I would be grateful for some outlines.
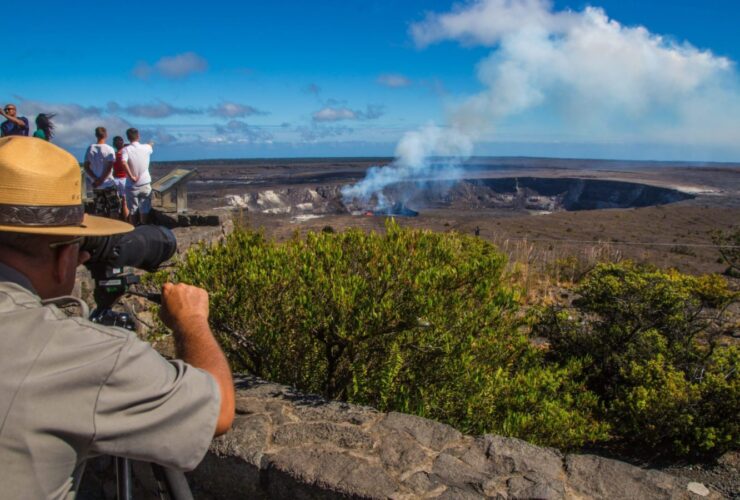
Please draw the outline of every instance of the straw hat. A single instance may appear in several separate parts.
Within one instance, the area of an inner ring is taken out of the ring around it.
[[[81,175],[78,162],[70,153],[46,141],[22,136],[0,137],[0,231],[52,235],[89,236],[104,236],[131,231],[134,227],[121,221],[85,214],[81,197]]]

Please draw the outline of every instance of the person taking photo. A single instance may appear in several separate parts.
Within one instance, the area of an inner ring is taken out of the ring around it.
[[[16,136],[0,138],[0,319],[3,323],[0,339],[0,478],[3,498],[67,498],[76,486],[72,478],[89,456],[104,454],[146,461],[181,470],[191,470],[202,460],[214,435],[226,433],[234,419],[234,390],[230,368],[208,325],[208,292],[185,284],[165,284],[162,289],[161,319],[173,332],[178,360],[168,361],[130,331],[89,322],[87,318],[68,315],[59,307],[73,303],[86,310],[80,300],[71,297],[78,266],[90,257],[79,248],[85,236],[106,236],[133,230],[125,222],[83,214],[79,166],[74,156],[46,141]]]

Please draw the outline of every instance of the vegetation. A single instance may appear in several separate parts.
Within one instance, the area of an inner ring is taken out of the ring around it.
[[[384,235],[353,230],[337,233],[326,230],[280,244],[265,239],[261,233],[238,229],[221,243],[191,248],[177,266],[174,279],[203,286],[211,293],[212,325],[235,368],[331,398],[424,416],[447,422],[465,432],[503,434],[563,448],[618,441],[677,453],[714,452],[739,445],[737,415],[740,410],[739,351],[717,346],[726,306],[737,297],[719,277],[698,278],[623,263],[602,265],[585,274],[572,307],[541,306],[534,315],[523,312],[524,294],[516,285],[503,254],[483,239],[456,234],[402,229],[391,220]],[[537,347],[530,333],[549,339],[549,347]],[[572,274],[582,274],[572,262]]]
[[[712,234],[713,241],[718,247],[720,254],[720,259],[728,265],[725,274],[736,277],[740,277],[740,227],[736,227],[731,230],[725,231],[717,231]]]
[[[624,444],[657,453],[670,453],[680,455],[721,451],[740,445],[740,427],[737,416],[740,411],[740,351],[734,347],[719,347],[718,341],[726,325],[725,314],[727,306],[737,297],[718,276],[695,277],[628,263],[598,265],[575,289],[579,297],[569,309],[552,306],[542,310],[533,332],[551,340],[548,360],[558,363],[589,359],[581,372],[585,384],[600,400],[600,418],[609,423],[616,438]]]

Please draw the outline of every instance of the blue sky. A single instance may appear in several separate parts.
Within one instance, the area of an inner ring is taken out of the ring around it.
[[[406,133],[429,126],[458,127],[471,137],[473,154],[625,158],[740,162],[740,114],[737,62],[740,58],[740,3],[735,0],[569,1],[513,0],[522,10],[505,12],[503,0],[464,2],[406,0],[402,2],[330,0],[318,2],[169,2],[35,2],[32,9],[14,1],[3,7],[5,21],[10,20],[18,37],[6,36],[5,66],[0,84],[0,101],[17,103],[21,113],[31,117],[42,111],[58,113],[58,143],[79,155],[98,123],[107,126],[112,134],[122,134],[127,126],[136,126],[156,141],[158,159],[321,156],[391,156]],[[628,74],[623,85],[606,85],[602,96],[598,94],[604,61],[577,41],[584,28],[610,44],[623,44],[605,73]],[[508,67],[523,71],[528,95],[511,95],[503,109],[498,97],[513,90],[511,78],[500,73]],[[542,48],[552,58],[579,58],[579,63],[562,62],[550,69],[536,62]],[[630,54],[646,49],[656,51],[643,61],[633,62]],[[659,66],[676,55],[682,60],[666,73]],[[605,18],[586,14],[588,5],[603,8]],[[546,32],[543,39],[527,30],[533,22]],[[616,21],[623,27],[615,31],[603,23],[604,18]],[[466,14],[485,4],[489,8],[479,16]],[[568,77],[569,71],[584,75],[583,80]],[[648,35],[632,29],[643,25]]]

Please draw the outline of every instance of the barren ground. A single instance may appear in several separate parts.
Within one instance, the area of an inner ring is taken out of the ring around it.
[[[436,208],[412,207],[420,212],[418,217],[401,217],[397,219],[402,225],[439,231],[455,231],[473,233],[476,227],[480,228],[480,236],[505,247],[513,256],[551,261],[571,255],[590,253],[643,261],[692,273],[721,272],[725,267],[718,259],[718,250],[712,246],[710,231],[727,229],[740,222],[740,164],[694,164],[510,158],[485,158],[470,160],[465,178],[533,177],[576,178],[627,181],[672,188],[696,195],[694,199],[664,205],[638,208],[552,212],[545,214],[525,210],[468,208],[457,203],[454,208]],[[250,226],[263,229],[268,236],[282,240],[292,235],[329,226],[338,231],[351,227],[382,231],[385,217],[331,214],[309,219],[296,218],[294,214],[269,214],[251,210],[234,210],[227,207],[226,196],[293,188],[335,187],[360,181],[369,166],[387,164],[389,159],[310,159],[306,160],[247,160],[171,163],[157,164],[153,167],[155,179],[173,168],[197,168],[198,174],[189,185],[191,209],[231,211]]]

